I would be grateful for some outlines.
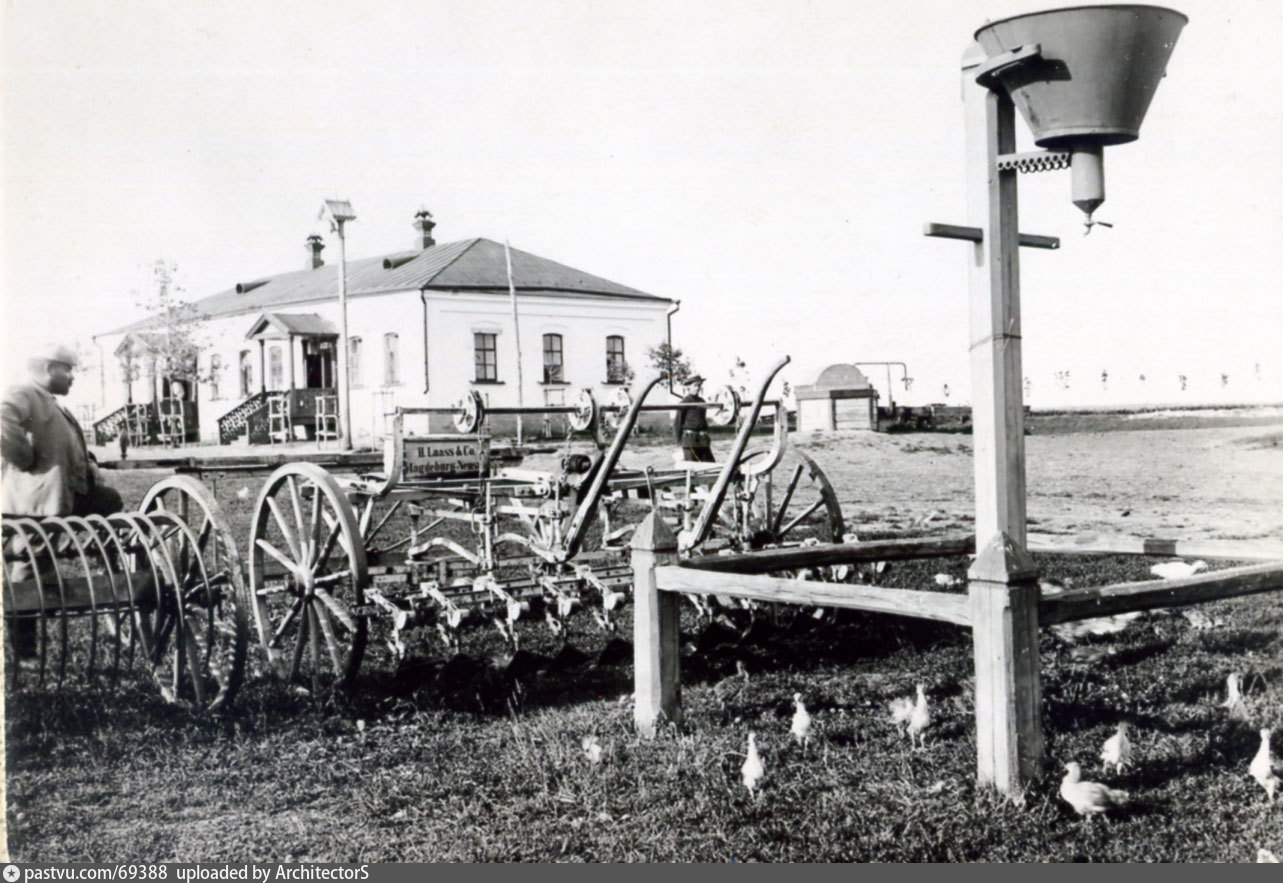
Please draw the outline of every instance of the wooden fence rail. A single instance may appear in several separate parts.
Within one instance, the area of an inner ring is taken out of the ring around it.
[[[1034,562],[1020,545],[1002,533],[981,550],[970,568],[967,594],[914,590],[781,578],[764,573],[866,561],[968,554],[974,547],[974,537],[889,540],[781,549],[677,561],[677,539],[662,518],[652,512],[635,533],[631,544],[634,588],[635,727],[644,735],[653,736],[660,721],[681,722],[679,594],[699,594],[887,613],[944,622],[972,628],[978,780],[1009,794],[1040,773],[1043,761],[1038,631],[1042,626],[1129,611],[1190,604],[1283,589],[1283,561],[1233,568],[1184,578],[1109,585],[1041,597]],[[1270,548],[1250,544],[1190,543],[1162,540],[1097,536],[1066,541],[1030,538],[1038,551],[1192,556],[1246,560],[1265,556]]]

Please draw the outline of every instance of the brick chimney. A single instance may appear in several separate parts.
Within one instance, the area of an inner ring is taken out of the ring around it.
[[[433,247],[435,243],[432,232],[436,224],[432,219],[431,213],[425,209],[420,209],[414,216],[413,226],[416,231],[415,248],[426,249]]]
[[[316,269],[324,265],[324,261],[321,255],[322,250],[325,248],[322,238],[319,234],[312,234],[307,239],[305,245],[307,256],[305,265],[305,269],[310,270]]]

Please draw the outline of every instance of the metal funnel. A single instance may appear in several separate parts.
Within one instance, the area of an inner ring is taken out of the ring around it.
[[[1097,148],[1135,140],[1177,39],[1188,18],[1175,10],[1145,4],[1071,7],[1019,15],[989,23],[977,30],[974,36],[991,59],[1018,48],[1040,47],[1037,56],[995,70],[993,75],[1008,92],[1041,147],[1055,149],[1089,146]]]

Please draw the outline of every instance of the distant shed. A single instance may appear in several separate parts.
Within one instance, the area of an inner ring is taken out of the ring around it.
[[[829,430],[875,430],[877,426],[877,410],[878,394],[861,371],[855,365],[840,363],[826,367],[820,374],[815,384],[795,387],[795,395],[798,406],[798,431]]]

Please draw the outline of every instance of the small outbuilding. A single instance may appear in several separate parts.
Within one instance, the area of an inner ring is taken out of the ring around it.
[[[876,430],[878,394],[861,371],[852,364],[840,363],[828,366],[820,374],[815,384],[796,386],[795,392],[798,408],[798,431],[831,430]]]

